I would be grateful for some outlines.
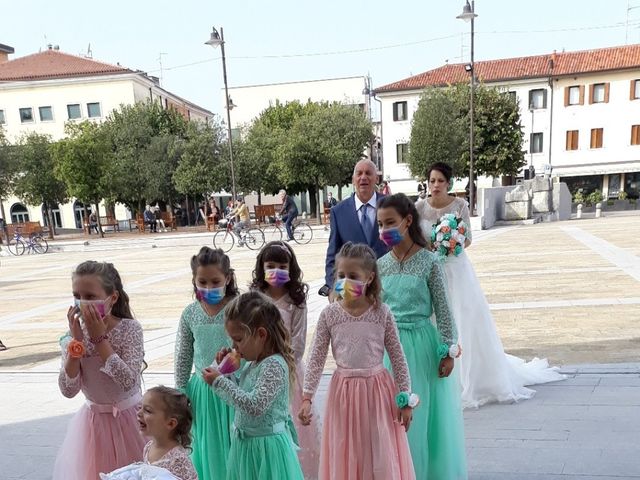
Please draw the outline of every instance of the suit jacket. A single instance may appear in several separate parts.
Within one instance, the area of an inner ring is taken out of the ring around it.
[[[374,222],[374,226],[370,242],[367,242],[355,205],[354,195],[342,201],[330,210],[330,222],[331,228],[329,242],[327,250],[325,268],[325,284],[332,288],[334,281],[334,269],[335,257],[345,243],[349,241],[356,243],[361,243],[368,244],[375,251],[378,258],[387,253],[389,249],[379,238],[379,234],[377,222]],[[384,197],[377,193],[377,201]]]

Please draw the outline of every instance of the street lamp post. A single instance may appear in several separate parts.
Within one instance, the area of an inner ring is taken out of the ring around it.
[[[234,203],[236,200],[236,188],[234,166],[231,123],[230,116],[230,112],[233,107],[228,91],[225,50],[225,44],[223,32],[223,27],[220,28],[220,32],[219,34],[215,27],[212,27],[210,38],[205,44],[214,47],[221,46],[222,65],[223,67],[223,76],[225,93],[227,124],[228,140],[232,186],[232,196]]]
[[[474,106],[475,84],[474,55],[474,21],[477,16],[475,13],[475,0],[472,0],[471,4],[466,0],[466,4],[464,5],[462,14],[458,15],[457,18],[471,23],[471,39],[470,62],[470,66],[469,70],[471,75],[470,102],[470,142],[469,187],[469,207],[472,217],[474,210],[474,186],[473,182],[474,172]]]

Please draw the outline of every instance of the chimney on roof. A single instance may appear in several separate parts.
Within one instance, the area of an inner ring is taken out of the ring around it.
[[[8,56],[10,55],[8,54],[12,54],[15,52],[14,48],[3,44],[0,44],[0,64],[8,61],[9,60]]]

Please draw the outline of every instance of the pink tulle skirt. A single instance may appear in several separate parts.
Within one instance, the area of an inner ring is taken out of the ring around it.
[[[132,463],[142,460],[145,441],[139,430],[136,416],[138,409],[137,405],[119,412],[115,418],[111,412],[105,413],[98,413],[85,404],[70,421],[65,438],[56,458],[53,474],[53,480],[99,480],[99,473],[107,473]]]
[[[395,404],[396,386],[390,373],[382,366],[371,369],[352,370],[348,369],[339,369],[334,373],[330,383],[323,426],[319,478],[323,480],[414,480],[415,475],[406,433],[403,427],[396,420],[398,411]]]
[[[315,411],[310,426],[301,425],[298,415],[301,406],[303,394],[302,393],[304,374],[304,363],[299,361],[296,365],[296,382],[291,401],[291,413],[298,437],[299,448],[298,457],[306,480],[314,480],[318,478],[318,474],[320,450],[320,431],[318,425],[318,415]]]

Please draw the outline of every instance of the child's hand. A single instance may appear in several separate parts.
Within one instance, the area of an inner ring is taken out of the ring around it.
[[[412,414],[413,410],[411,407],[407,406],[399,410],[398,415],[398,422],[405,427],[405,431],[408,431],[410,425],[412,420]]]
[[[81,327],[80,320],[80,312],[77,306],[71,306],[68,311],[67,318],[68,320],[69,330],[71,334],[74,339],[79,341],[83,341],[84,335]]]
[[[449,376],[453,370],[454,366],[454,359],[450,357],[446,357],[441,360],[439,364],[438,373],[440,378],[444,378]]]
[[[224,347],[216,354],[215,359],[216,363],[219,364],[221,363],[225,356],[231,352],[232,352],[232,349],[225,347]]]
[[[90,338],[96,339],[102,336],[106,333],[107,327],[105,320],[101,318],[95,306],[90,304],[85,304],[80,307],[81,313]]]
[[[208,367],[202,370],[202,376],[204,380],[208,385],[212,385],[213,381],[218,377],[222,375],[220,373],[217,369],[210,367]]]
[[[311,407],[312,405],[310,400],[306,399],[302,401],[302,404],[298,414],[298,418],[304,426],[310,425],[313,414],[311,412]]]

